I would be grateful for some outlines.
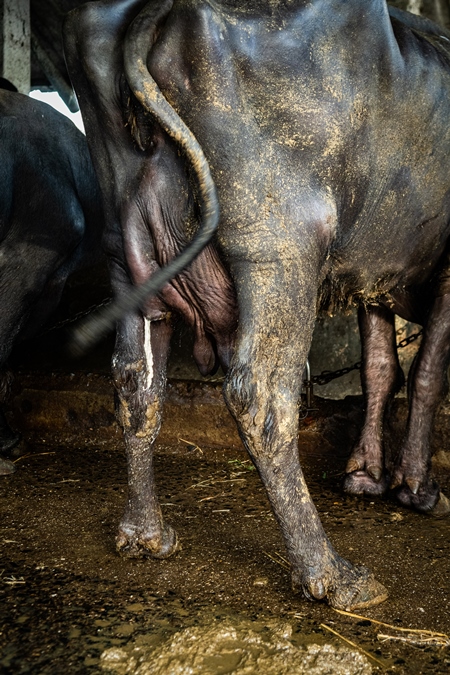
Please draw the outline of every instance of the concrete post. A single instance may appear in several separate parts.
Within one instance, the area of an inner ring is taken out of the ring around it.
[[[13,83],[21,93],[28,94],[30,89],[30,77],[31,73],[30,60],[30,0],[0,0],[0,75]]]

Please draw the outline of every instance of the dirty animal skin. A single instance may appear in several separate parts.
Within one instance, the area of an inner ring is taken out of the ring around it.
[[[99,189],[84,135],[65,117],[46,104],[17,93],[0,89],[0,291],[1,303],[0,326],[0,368],[1,372],[0,395],[2,402],[8,392],[8,378],[4,372],[5,366],[15,341],[34,336],[58,305],[67,278],[70,273],[100,259],[101,237],[104,226]],[[0,410],[0,451],[7,452],[18,442],[20,437],[10,430]],[[14,467],[10,462],[0,460],[0,473],[11,473]]]
[[[382,0],[308,0],[215,1],[169,0],[148,3],[143,0],[114,0],[90,3],[70,14],[65,27],[66,56],[84,117],[88,139],[104,197],[114,289],[119,296],[173,258],[195,230],[199,217],[196,176],[158,112],[156,85],[197,138],[209,162],[219,196],[221,215],[216,241],[139,312],[132,312],[120,322],[113,364],[128,457],[129,497],[116,544],[127,555],[165,557],[177,550],[176,533],[163,521],[154,486],[152,444],[159,429],[170,332],[169,313],[174,309],[193,326],[196,338],[195,356],[203,373],[213,370],[218,360],[228,370],[223,392],[244,443],[262,479],[285,540],[294,589],[339,608],[361,608],[383,601],[387,590],[366,570],[341,559],[327,538],[304,481],[297,453],[298,410],[303,370],[318,309],[329,310],[358,303],[366,363],[363,373],[367,400],[367,425],[348,465],[347,489],[354,493],[384,491],[389,485],[383,461],[381,425],[384,408],[400,377],[391,330],[394,312],[421,320],[427,331],[416,366],[408,430],[391,478],[399,501],[422,510],[446,509],[446,501],[429,475],[429,436],[434,413],[445,388],[444,373],[449,360],[448,243],[450,207],[448,160],[450,148],[450,65],[446,52],[449,37],[397,11],[392,18]]]

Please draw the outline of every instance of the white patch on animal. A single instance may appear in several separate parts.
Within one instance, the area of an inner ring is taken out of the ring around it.
[[[148,390],[151,386],[153,378],[153,356],[151,346],[151,324],[150,319],[144,318],[144,351],[146,363],[146,367],[147,379],[146,384]]]

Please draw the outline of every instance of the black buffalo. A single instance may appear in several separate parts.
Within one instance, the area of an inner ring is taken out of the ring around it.
[[[0,352],[1,392],[3,397],[7,394],[8,382],[5,367],[14,344],[19,340],[34,336],[58,305],[67,278],[70,273],[100,259],[101,243],[104,221],[97,179],[93,169],[85,137],[69,120],[48,105],[18,93],[0,88]],[[10,430],[0,410],[0,452],[9,450],[19,441],[19,435]],[[14,468],[10,462],[0,459],[0,473],[10,473]],[[0,86],[12,88],[7,82],[1,81]]]
[[[219,362],[228,371],[223,391],[243,441],[263,481],[284,537],[292,570],[293,587],[340,608],[364,607],[384,600],[386,591],[365,568],[355,567],[337,555],[326,536],[304,481],[297,452],[298,412],[302,375],[317,311],[359,305],[363,347],[363,376],[367,413],[363,432],[347,466],[346,490],[353,493],[382,493],[390,488],[401,503],[423,511],[448,512],[448,502],[431,476],[429,439],[434,413],[446,388],[450,323],[448,239],[450,234],[450,78],[449,35],[431,23],[389,8],[383,0],[215,0],[115,0],[90,3],[70,14],[64,29],[69,68],[79,99],[107,213],[107,243],[115,292],[123,307],[127,295],[174,258],[213,211],[214,193],[202,153],[206,156],[221,204],[217,235],[188,268],[119,322],[113,368],[128,456],[129,494],[116,545],[128,555],[168,556],[178,548],[176,534],[163,520],[154,487],[152,445],[160,426],[172,309],[180,313],[195,329],[195,357],[202,373],[212,372]],[[408,428],[389,481],[383,459],[382,420],[385,406],[401,378],[394,341],[394,313],[424,324],[425,334],[415,368]]]

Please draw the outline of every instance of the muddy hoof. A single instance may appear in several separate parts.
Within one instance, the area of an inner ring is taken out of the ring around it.
[[[169,526],[164,527],[162,535],[156,536],[152,536],[143,531],[139,531],[134,528],[120,526],[118,534],[116,538],[116,549],[123,556],[131,558],[139,558],[150,557],[158,559],[164,559],[169,557],[180,548],[175,530]]]
[[[329,595],[329,604],[337,609],[343,609],[349,612],[355,609],[363,609],[366,607],[372,607],[385,601],[388,596],[385,586],[375,579],[374,575],[364,567],[355,567],[354,572],[356,577],[353,581],[350,587],[347,581],[337,586]]]
[[[345,577],[329,592],[328,597],[329,604],[336,609],[342,609],[346,611],[361,609],[377,605],[386,600],[388,596],[388,592],[384,585],[377,581],[372,573],[362,566],[353,568],[351,583],[349,579]]]
[[[296,583],[296,577],[293,573],[293,590],[302,590],[308,600],[324,600],[334,608],[348,611],[365,608],[379,604],[389,597],[385,587],[375,579],[373,574],[363,566],[355,567],[343,559],[339,559],[339,561],[334,563],[332,571],[326,572],[319,577],[303,578],[300,583]]]
[[[446,514],[442,512],[449,508],[448,500],[440,491],[439,486],[434,480],[430,480],[424,485],[418,485],[413,492],[410,486],[404,484],[391,490],[393,497],[404,507],[413,509],[421,513],[438,516],[441,517]]]
[[[387,490],[388,484],[388,480],[385,474],[382,475],[379,481],[377,481],[365,471],[359,470],[347,474],[345,477],[343,487],[344,491],[348,494],[355,495],[359,495],[382,496]]]
[[[16,471],[16,467],[15,467],[14,463],[6,459],[0,457],[0,475],[10,475]]]

